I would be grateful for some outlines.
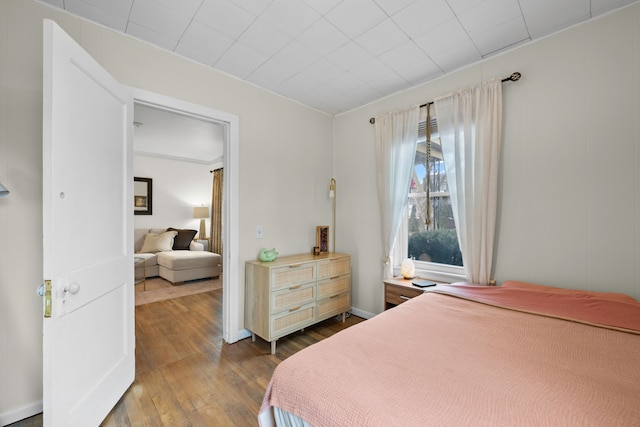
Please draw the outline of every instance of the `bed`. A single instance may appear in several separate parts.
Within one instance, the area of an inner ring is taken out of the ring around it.
[[[283,361],[274,371],[258,418],[261,426],[501,426],[543,425],[582,426],[640,426],[640,303],[627,295],[570,290],[511,281],[499,287],[481,287],[468,284],[440,285],[424,294],[303,350]]]

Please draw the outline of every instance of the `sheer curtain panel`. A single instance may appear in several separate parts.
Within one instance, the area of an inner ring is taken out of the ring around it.
[[[400,225],[403,213],[406,207],[417,142],[420,108],[416,106],[406,110],[388,113],[375,118],[377,181],[379,198],[381,210],[383,246],[385,256],[384,263],[384,277],[388,278],[393,276],[393,262],[391,254],[393,244]]]
[[[444,161],[448,179],[454,218],[464,265],[467,281],[485,285],[489,284],[491,275],[497,204],[497,186],[499,153],[501,141],[502,115],[502,88],[500,79],[491,79],[477,87],[462,90],[437,99],[434,104],[442,145]]]

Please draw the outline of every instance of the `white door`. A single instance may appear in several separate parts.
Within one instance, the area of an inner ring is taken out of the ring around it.
[[[43,277],[51,283],[51,314],[46,318],[46,296],[43,326],[43,377],[44,426],[98,426],[134,380],[134,335],[132,162],[131,155],[133,104],[131,95],[59,27],[51,20],[44,23],[43,100]]]

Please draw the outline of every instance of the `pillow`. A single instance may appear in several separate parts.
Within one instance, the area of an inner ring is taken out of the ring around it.
[[[183,229],[176,229],[171,227],[166,230],[169,231],[176,231],[177,233],[173,243],[173,250],[190,250],[190,244],[193,239],[197,233],[197,230]]]
[[[610,292],[592,291],[562,288],[516,281],[507,281],[502,284],[502,287],[511,288],[533,290],[533,291],[550,292],[560,294],[583,295],[589,297],[595,297],[614,301],[625,302],[637,302],[634,298],[625,294]]]
[[[167,251],[172,251],[173,242],[175,237],[178,233],[175,231],[167,231],[159,234],[153,233],[148,233],[145,237],[143,245],[140,251],[142,253],[153,253]]]

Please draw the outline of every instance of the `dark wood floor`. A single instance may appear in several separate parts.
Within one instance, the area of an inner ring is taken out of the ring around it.
[[[222,289],[136,307],[136,380],[103,422],[102,426],[257,426],[257,414],[273,371],[278,363],[300,350],[362,320],[354,316],[348,317],[346,323],[330,319],[278,340],[276,355],[270,355],[270,344],[258,338],[254,344],[250,338],[231,345],[222,342]],[[42,426],[41,415],[11,425],[23,427]]]

